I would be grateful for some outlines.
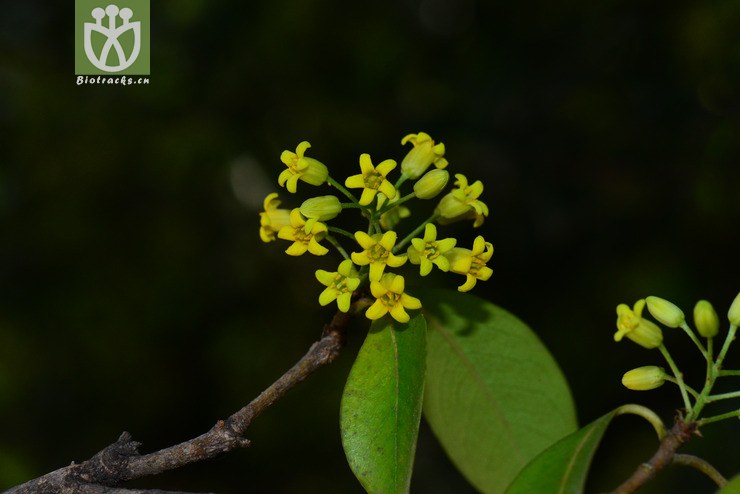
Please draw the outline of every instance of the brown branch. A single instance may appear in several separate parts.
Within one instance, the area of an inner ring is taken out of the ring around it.
[[[316,370],[334,361],[345,343],[346,330],[351,314],[338,312],[325,327],[321,337],[296,364],[252,401],[225,420],[220,420],[207,432],[191,440],[145,455],[138,453],[139,443],[133,441],[130,433],[124,432],[115,443],[111,444],[86,461],[58,469],[43,476],[7,490],[2,494],[65,494],[69,493],[110,494],[166,494],[164,490],[128,490],[115,487],[123,482],[157,474],[193,463],[209,459],[237,448],[247,447],[251,442],[242,436],[254,419],[287,393],[293,387],[304,380]]]
[[[658,449],[648,462],[641,464],[630,477],[614,490],[611,494],[631,494],[641,487],[655,476],[657,472],[671,464],[674,460],[677,450],[697,432],[697,422],[684,422],[682,418],[678,417],[669,433],[663,438]]]

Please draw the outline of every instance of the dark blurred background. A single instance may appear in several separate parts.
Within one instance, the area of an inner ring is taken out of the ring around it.
[[[196,436],[252,399],[303,354],[333,312],[315,303],[321,288],[312,271],[336,266],[337,256],[288,258],[284,243],[260,243],[257,214],[267,193],[279,190],[287,208],[326,190],[300,183],[297,198],[277,186],[280,152],[307,138],[335,178],[358,172],[358,154],[368,151],[375,160],[403,157],[402,136],[423,130],[445,143],[451,170],[483,181],[491,215],[478,232],[494,243],[493,278],[476,286],[475,293],[516,313],[534,329],[555,355],[569,380],[583,425],[627,401],[648,404],[670,421],[681,400],[674,386],[642,394],[622,389],[620,375],[634,366],[662,363],[657,352],[613,341],[615,305],[655,293],[690,311],[699,298],[712,300],[722,319],[740,286],[738,251],[740,216],[740,4],[737,0],[643,2],[418,0],[397,2],[170,0],[152,1],[151,85],[122,87],[75,86],[72,2],[3,2],[0,23],[0,477],[1,489],[90,456],[128,429],[147,452]],[[339,360],[295,389],[249,428],[252,448],[134,485],[196,491],[300,493],[361,492],[344,459],[337,430],[341,388],[367,325],[360,321],[352,327],[349,344]],[[638,419],[619,418],[598,454],[587,491],[610,490],[651,455],[657,444],[648,424]],[[473,492],[451,465],[423,424],[412,490],[425,493]],[[706,457],[728,476],[738,471],[740,422],[712,425],[685,449]],[[674,467],[643,490],[647,493],[712,492],[712,484],[697,473]],[[700,387],[704,368],[691,343],[677,332],[666,332],[668,344],[690,381]],[[438,282],[454,289],[461,277],[436,277]],[[474,235],[465,227],[451,230],[470,243]],[[740,367],[737,347],[727,366]]]

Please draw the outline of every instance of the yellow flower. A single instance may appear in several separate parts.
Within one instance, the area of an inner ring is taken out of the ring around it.
[[[398,322],[405,323],[409,321],[410,317],[405,309],[417,309],[421,308],[421,303],[419,299],[405,293],[405,285],[403,276],[392,274],[394,273],[385,273],[379,281],[371,281],[370,285],[371,293],[377,300],[366,310],[366,317],[372,320],[376,320],[388,313]]]
[[[335,300],[340,311],[347,312],[350,305],[352,294],[358,287],[361,281],[354,267],[353,263],[349,260],[345,260],[340,263],[337,272],[330,272],[323,270],[318,270],[314,273],[318,281],[327,287],[319,296],[319,302],[323,307]]]
[[[397,165],[395,161],[390,159],[384,161],[374,167],[369,154],[363,153],[359,160],[362,173],[348,177],[344,184],[349,188],[361,188],[363,189],[359,204],[365,206],[370,204],[373,200],[378,192],[382,192],[388,199],[393,199],[396,195],[396,190],[392,184],[386,179],[387,174],[394,169]]]
[[[646,299],[639,299],[631,310],[627,304],[619,304],[616,309],[618,317],[616,325],[618,330],[614,336],[614,341],[619,341],[625,336],[645,348],[649,349],[659,347],[662,343],[662,331],[656,324],[651,321],[644,319],[641,315],[646,303]]]
[[[286,186],[289,192],[295,193],[297,189],[297,182],[299,179],[313,185],[320,185],[324,183],[328,176],[328,171],[327,167],[316,159],[304,156],[305,151],[312,146],[308,141],[303,141],[297,147],[295,153],[287,150],[282,152],[280,159],[288,168],[280,173],[278,180],[279,186]]]
[[[355,232],[355,237],[358,243],[365,251],[359,252],[353,252],[351,255],[352,261],[359,266],[370,265],[369,276],[370,281],[377,281],[381,279],[386,264],[392,267],[398,267],[404,264],[407,259],[405,256],[397,256],[391,253],[397,239],[397,234],[393,231],[389,231],[382,234],[376,234],[371,236],[361,231]]]
[[[298,208],[291,210],[290,217],[290,225],[282,227],[278,233],[278,237],[286,240],[290,240],[294,242],[285,252],[292,256],[298,256],[303,254],[307,251],[315,255],[324,255],[328,252],[327,248],[319,244],[328,231],[327,226],[316,219],[304,219]]]
[[[429,135],[423,132],[417,134],[410,134],[404,137],[400,143],[403,145],[410,141],[414,146],[408,153],[403,160],[401,166],[402,173],[411,179],[415,179],[422,175],[433,162],[437,168],[444,169],[448,164],[447,160],[443,157],[445,153],[445,147],[443,143],[436,144]]]
[[[447,272],[450,267],[450,263],[444,254],[451,250],[456,245],[456,239],[452,238],[448,238],[437,241],[436,239],[437,231],[435,225],[430,223],[425,226],[424,238],[415,238],[410,241],[412,245],[408,248],[407,252],[409,260],[412,264],[420,265],[420,272],[421,276],[425,276],[431,272],[434,263],[441,270]]]
[[[268,243],[276,239],[275,235],[282,227],[290,224],[290,211],[287,209],[278,209],[281,201],[277,199],[278,193],[270,193],[264,200],[264,212],[260,212],[260,236],[263,242]]]
[[[454,248],[449,251],[446,256],[450,264],[450,271],[460,274],[466,275],[466,282],[462,285],[458,287],[458,291],[465,292],[471,290],[476,284],[478,280],[487,281],[492,274],[492,270],[486,264],[491,258],[494,250],[491,242],[486,242],[482,236],[478,236],[474,241],[472,251],[464,248]]]
[[[664,384],[666,375],[663,368],[655,366],[645,366],[633,369],[625,373],[622,378],[622,383],[627,389],[640,391],[651,390],[659,387]]]
[[[448,223],[463,219],[473,218],[475,221],[473,226],[476,228],[483,224],[484,218],[488,216],[489,212],[487,205],[478,199],[483,191],[483,183],[479,180],[469,185],[466,177],[461,174],[455,174],[456,180],[455,185],[458,187],[447,194],[441,199],[436,211],[441,216],[440,223]]]

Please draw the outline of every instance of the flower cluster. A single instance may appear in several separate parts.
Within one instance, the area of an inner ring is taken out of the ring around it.
[[[740,375],[740,371],[723,369],[723,363],[740,324],[740,292],[732,303],[727,314],[727,318],[730,324],[722,346],[716,356],[713,345],[715,337],[719,336],[720,320],[711,303],[703,299],[694,305],[693,320],[695,330],[690,327],[682,310],[670,301],[654,296],[649,296],[636,302],[631,309],[627,304],[619,304],[616,309],[617,317],[617,331],[614,335],[614,340],[619,341],[626,337],[644,348],[659,350],[670,368],[670,373],[658,366],[652,365],[635,368],[625,373],[622,380],[624,386],[632,390],[650,390],[661,386],[667,381],[677,384],[682,395],[687,421],[697,419],[705,405],[721,400],[740,397],[740,391],[718,394],[712,394],[713,385],[719,377]],[[643,316],[645,308],[656,321],[667,328],[680,328],[691,339],[702,355],[708,366],[702,390],[697,391],[684,382],[683,375],[664,344],[663,331],[659,325]],[[728,418],[740,416],[740,410],[727,414],[701,419],[700,424]]]
[[[386,159],[374,164],[370,154],[364,153],[359,156],[359,173],[351,175],[341,182],[331,177],[326,165],[305,154],[311,146],[306,140],[297,145],[295,152],[284,150],[280,158],[285,167],[278,177],[278,184],[295,194],[300,181],[316,186],[327,184],[343,196],[345,202],[335,195],[323,195],[310,198],[294,209],[281,209],[277,193],[271,193],[264,199],[264,211],[260,213],[260,238],[266,243],[280,239],[292,242],[285,251],[288,255],[299,256],[307,253],[322,256],[329,252],[328,244],[333,246],[343,258],[336,271],[316,270],[316,279],[326,287],[319,296],[319,304],[326,305],[335,301],[340,311],[349,312],[354,294],[368,289],[374,300],[364,312],[371,321],[388,315],[402,323],[410,321],[407,311],[421,308],[421,300],[406,293],[406,281],[403,275],[390,271],[407,264],[419,266],[419,274],[426,277],[435,268],[465,276],[465,281],[457,289],[464,292],[471,290],[479,280],[484,281],[490,278],[492,271],[488,266],[494,247],[479,234],[470,249],[458,247],[456,238],[438,238],[437,226],[468,219],[473,220],[473,227],[480,227],[489,213],[487,205],[479,199],[484,189],[481,180],[470,183],[465,175],[456,173],[453,189],[441,197],[431,216],[399,239],[398,224],[412,213],[406,204],[413,199],[430,200],[439,196],[447,186],[450,178],[444,144],[435,142],[427,133],[405,135],[400,143],[413,145],[401,162],[399,176],[394,179],[391,174],[399,168],[395,159]],[[349,208],[358,211],[368,222],[367,230],[351,232],[329,223]],[[402,188],[406,182],[413,182],[412,190],[404,195]],[[353,247],[345,250],[339,239],[348,239]]]

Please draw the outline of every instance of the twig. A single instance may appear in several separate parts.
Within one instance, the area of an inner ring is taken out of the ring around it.
[[[115,487],[123,482],[162,473],[192,463],[209,459],[237,448],[248,447],[251,442],[242,436],[254,419],[287,393],[293,387],[304,380],[316,370],[334,361],[345,343],[346,327],[351,317],[350,313],[337,312],[329,324],[325,326],[321,337],[295,365],[251,402],[225,420],[219,420],[208,432],[186,442],[145,455],[139,454],[138,448],[140,444],[134,441],[128,432],[122,433],[118,440],[84,462],[67,466],[7,490],[2,494],[60,494],[73,493],[96,494],[166,494],[164,490],[129,490]]]
[[[657,472],[669,465],[673,462],[677,450],[697,432],[697,426],[696,422],[684,422],[683,417],[678,417],[670,431],[662,440],[658,449],[648,462],[641,464],[632,475],[613,491],[612,494],[631,494],[641,487],[655,476]]]

